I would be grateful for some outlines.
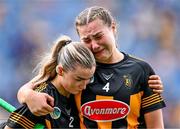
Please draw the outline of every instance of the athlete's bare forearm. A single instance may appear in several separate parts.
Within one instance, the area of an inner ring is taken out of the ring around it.
[[[26,97],[30,96],[31,92],[35,92],[33,90],[36,86],[32,84],[34,83],[29,82],[25,84],[18,90],[17,96],[18,100],[21,104],[25,103]]]
[[[154,128],[159,129],[164,129],[164,125],[163,118],[162,109],[160,109],[147,113],[144,115],[146,123],[148,129],[156,129]]]

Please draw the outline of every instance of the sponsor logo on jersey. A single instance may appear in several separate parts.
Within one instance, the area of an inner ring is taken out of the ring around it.
[[[130,88],[131,87],[133,82],[131,76],[129,75],[124,75],[123,78],[124,78],[124,82],[125,86],[129,87]]]
[[[61,111],[58,107],[54,107],[54,111],[50,113],[50,116],[54,119],[58,119],[61,115]]]
[[[126,117],[130,110],[130,106],[125,103],[121,101],[113,100],[94,100],[96,101],[91,101],[86,103],[81,106],[81,111],[84,117],[85,117],[91,120],[96,121],[104,122],[109,121],[114,121],[120,119],[122,119]]]

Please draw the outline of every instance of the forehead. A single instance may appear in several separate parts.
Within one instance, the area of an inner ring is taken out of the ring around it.
[[[107,25],[104,24],[102,20],[98,19],[95,20],[91,22],[86,25],[80,26],[78,26],[78,31],[81,38],[87,37],[93,35],[98,34],[96,33],[102,32],[106,27],[107,29]]]
[[[69,75],[73,76],[73,78],[76,77],[74,78],[78,77],[85,78],[89,78],[94,74],[95,70],[95,66],[94,66],[91,68],[85,68],[80,66],[76,66],[76,69],[71,71],[69,71]]]

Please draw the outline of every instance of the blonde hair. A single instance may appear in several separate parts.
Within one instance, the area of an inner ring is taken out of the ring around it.
[[[56,70],[56,66],[59,64],[61,64],[65,72],[71,70],[75,70],[76,66],[79,65],[83,67],[84,68],[91,68],[96,65],[96,63],[93,55],[91,51],[83,44],[79,42],[72,42],[69,36],[62,36],[56,40],[54,45],[52,48],[51,53],[47,54],[37,66],[35,69],[36,71],[38,68],[38,74],[30,81],[36,84],[34,85],[37,85],[48,80],[52,80],[57,75]]]
[[[104,22],[104,24],[108,26],[109,27],[111,26],[113,21],[115,21],[110,12],[104,8],[99,6],[94,6],[89,8],[88,8],[84,10],[76,17],[75,24],[77,32],[78,32],[78,31],[77,27],[80,26],[86,25],[91,22],[98,18]]]

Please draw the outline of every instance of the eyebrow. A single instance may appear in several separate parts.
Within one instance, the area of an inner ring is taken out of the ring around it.
[[[96,34],[92,35],[93,37],[98,36],[96,35],[103,33],[101,32],[97,32]]]
[[[101,32],[97,32],[96,34],[92,35],[92,37],[96,37],[97,35],[103,33]],[[81,40],[88,39],[89,36],[85,36],[81,38]]]
[[[92,75],[90,78],[85,78],[77,76],[77,78],[83,80],[87,80],[93,77]]]

